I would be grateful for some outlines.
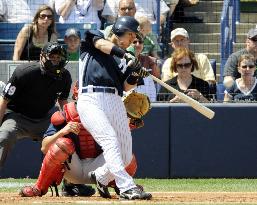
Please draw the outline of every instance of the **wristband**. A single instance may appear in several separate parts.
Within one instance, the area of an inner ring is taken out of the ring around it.
[[[137,76],[129,75],[127,79],[126,80],[128,84],[133,85],[137,83],[139,79],[139,77]]]
[[[123,58],[124,54],[125,56],[126,51],[122,49],[115,45],[114,45],[111,50],[110,55],[114,55],[120,58]]]

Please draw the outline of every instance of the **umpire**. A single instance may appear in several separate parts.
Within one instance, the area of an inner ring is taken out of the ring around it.
[[[51,110],[53,110],[57,100],[61,108],[65,103],[67,103],[72,81],[69,71],[64,68],[67,63],[67,52],[59,43],[47,43],[43,48],[40,55],[40,62],[35,62],[23,64],[17,67],[6,85],[0,98],[0,120],[1,124],[0,131],[0,169],[2,168],[9,152],[16,142],[18,140],[25,138],[30,138],[34,140],[42,140],[43,135],[50,123]]]

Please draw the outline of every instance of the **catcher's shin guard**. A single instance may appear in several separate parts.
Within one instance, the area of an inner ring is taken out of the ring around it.
[[[52,185],[58,185],[61,183],[64,173],[64,163],[68,158],[70,156],[74,153],[75,149],[74,145],[71,139],[67,138],[59,138],[49,149],[43,161],[42,165],[38,179],[36,183],[33,187],[27,186],[22,188],[20,194],[20,195],[24,197],[41,196],[46,194],[48,190],[48,188]]]

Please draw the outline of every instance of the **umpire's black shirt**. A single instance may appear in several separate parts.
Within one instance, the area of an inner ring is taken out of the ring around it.
[[[65,70],[60,79],[55,79],[45,74],[43,74],[39,63],[35,62],[36,63],[31,63],[23,64],[17,67],[14,72],[12,76],[9,80],[3,92],[3,97],[9,101],[7,108],[15,112],[20,113],[28,117],[33,119],[45,117],[48,113],[51,108],[55,105],[57,99],[64,100],[68,98],[72,82],[71,77],[69,71]]]

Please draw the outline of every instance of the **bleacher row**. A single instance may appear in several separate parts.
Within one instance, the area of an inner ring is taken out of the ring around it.
[[[24,23],[14,23],[0,22],[0,60],[12,60],[14,45],[18,34],[24,25]],[[56,23],[56,28],[58,35],[58,41],[63,44],[63,40],[65,33],[65,31],[69,28],[73,27],[77,28],[81,33],[83,39],[85,30],[90,29],[95,29],[97,28],[96,24],[92,23],[66,23],[64,24],[60,23]],[[225,89],[222,87],[217,87],[217,99],[221,101],[223,97],[222,93]],[[215,77],[216,75],[216,60],[214,59],[210,59],[211,64],[214,71]],[[153,25],[152,28],[154,33],[156,33],[157,32],[156,25]]]
[[[21,30],[24,25],[24,23],[11,23],[1,22],[0,25],[0,60],[11,60],[12,58],[15,41],[20,30]],[[56,23],[56,29],[58,34],[58,38],[60,42],[63,42],[64,34],[65,36],[65,31],[69,28],[74,27],[78,29],[81,33],[83,39],[85,30],[90,29],[96,29],[97,27],[98,26],[94,23],[67,23],[63,24],[59,23]]]

